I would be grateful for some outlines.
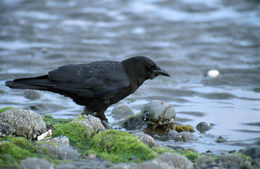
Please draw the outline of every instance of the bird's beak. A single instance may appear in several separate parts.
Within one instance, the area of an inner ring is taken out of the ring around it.
[[[153,70],[153,72],[157,77],[157,75],[161,75],[170,77],[170,75],[164,70],[159,67],[156,68],[158,69]]]

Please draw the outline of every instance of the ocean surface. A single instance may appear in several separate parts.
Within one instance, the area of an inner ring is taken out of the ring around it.
[[[57,118],[70,118],[80,114],[84,107],[75,104],[72,100],[63,96],[49,92],[42,92],[42,98],[35,100],[30,100],[24,97],[24,90],[18,90],[10,89],[4,85],[5,81],[16,78],[42,75],[59,66],[72,63],[87,63],[100,60],[115,60],[120,61],[132,56],[139,55],[148,56],[171,74],[171,78],[161,77],[147,81],[134,93],[120,102],[129,106],[136,113],[140,112],[142,105],[152,100],[159,100],[173,104],[177,113],[176,122],[194,126],[203,121],[214,124],[212,129],[205,134],[195,132],[196,140],[187,143],[175,142],[171,139],[157,142],[166,145],[177,145],[195,148],[201,152],[208,150],[221,152],[225,151],[236,150],[260,140],[260,2],[256,0],[137,0],[101,0],[97,1],[83,0],[46,0],[42,1],[30,0],[0,0],[0,108],[8,106],[24,108],[30,108],[39,113],[52,115]],[[207,76],[207,71],[217,69],[220,74],[213,78]],[[111,117],[112,105],[106,112],[111,124],[116,121]],[[222,136],[229,141],[225,143],[219,143],[215,141],[218,136]]]

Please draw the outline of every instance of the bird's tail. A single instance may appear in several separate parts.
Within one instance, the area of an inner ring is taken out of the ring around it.
[[[31,78],[24,78],[16,79],[12,81],[8,81],[4,84],[7,86],[11,88],[22,89],[31,89],[42,90],[46,90],[49,85],[50,81],[48,79],[48,75],[44,75],[42,76]]]

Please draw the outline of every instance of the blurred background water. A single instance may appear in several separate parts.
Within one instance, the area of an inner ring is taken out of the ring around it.
[[[147,81],[132,95],[120,102],[129,105],[137,114],[143,104],[155,99],[164,101],[173,104],[177,113],[177,122],[194,126],[202,121],[215,124],[213,128],[206,135],[196,134],[199,139],[191,143],[177,143],[196,148],[200,151],[211,150],[226,150],[237,149],[260,139],[260,2],[256,0],[144,0],[101,0],[97,1],[83,0],[46,0],[42,1],[26,0],[0,0],[0,108],[7,106],[30,108],[41,114],[49,114],[59,118],[65,118],[74,117],[82,111],[83,107],[77,105],[68,98],[48,92],[42,92],[42,97],[37,100],[25,99],[23,90],[13,90],[4,86],[5,81],[21,77],[28,77],[41,75],[64,64],[75,63],[86,63],[99,60],[121,60],[136,55],[145,55],[152,59],[171,74],[171,78],[161,77]],[[207,77],[207,72],[212,69],[219,69],[220,75],[214,78]],[[230,141],[226,144],[218,144],[213,140],[220,135]],[[106,112],[110,122],[115,121],[110,115],[113,105]],[[177,145],[171,139],[162,143],[168,145]]]

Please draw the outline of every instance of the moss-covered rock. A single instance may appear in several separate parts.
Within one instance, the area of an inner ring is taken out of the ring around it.
[[[151,159],[157,156],[157,153],[151,149],[145,144],[137,138],[126,132],[117,131],[113,130],[104,130],[93,137],[91,144],[92,149],[91,152],[96,154],[101,157],[107,160],[114,162],[130,162],[128,161],[140,162]]]
[[[64,124],[63,123],[59,124],[59,123],[55,125],[55,129],[53,132],[53,137],[61,136],[65,136],[69,139],[70,143],[70,145],[74,146],[76,149],[81,150],[86,150],[89,145],[91,136],[90,138],[90,136],[93,131],[87,127],[81,124],[73,122],[69,122]]]
[[[0,109],[0,113],[1,113],[9,109],[12,109],[14,107],[5,107]]]
[[[17,168],[20,162],[25,159],[29,157],[37,157],[44,158],[55,163],[59,163],[59,160],[54,160],[46,155],[47,154],[40,154],[36,152],[40,151],[44,152],[44,149],[42,149],[36,146],[35,142],[26,139],[22,137],[14,137],[8,136],[0,139],[0,168]]]

